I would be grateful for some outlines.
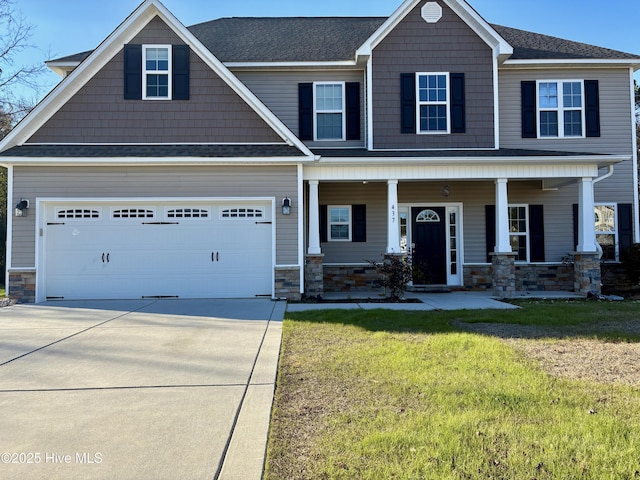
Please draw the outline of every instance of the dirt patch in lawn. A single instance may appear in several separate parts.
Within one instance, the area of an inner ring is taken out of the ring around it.
[[[601,334],[640,335],[640,322],[607,322],[589,326],[588,332],[578,327],[562,328],[502,324],[457,322],[461,329],[482,334],[500,337],[526,356],[538,362],[545,371],[555,376],[597,382],[623,384],[640,388],[640,342],[623,342],[586,338],[585,337]]]

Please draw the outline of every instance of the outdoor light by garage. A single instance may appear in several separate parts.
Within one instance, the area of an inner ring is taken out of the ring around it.
[[[290,215],[291,211],[291,201],[289,198],[285,197],[282,202],[282,214],[285,215]]]
[[[28,212],[29,205],[29,201],[24,199],[21,199],[19,203],[16,205],[15,210],[15,216],[18,217],[26,217]]]

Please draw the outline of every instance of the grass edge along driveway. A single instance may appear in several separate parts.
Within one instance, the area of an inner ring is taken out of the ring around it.
[[[289,314],[285,320],[281,357],[268,446],[265,479],[464,479],[487,478],[516,479],[574,478],[601,479],[640,478],[640,388],[558,378],[544,372],[537,362],[533,361],[499,337],[466,331],[459,325],[483,323],[530,326],[553,332],[550,338],[533,338],[542,348],[557,338],[591,339],[595,342],[639,342],[639,334],[617,331],[618,325],[640,323],[640,303],[626,302],[617,305],[581,302],[530,303],[517,311],[399,312],[385,311],[326,311]]]

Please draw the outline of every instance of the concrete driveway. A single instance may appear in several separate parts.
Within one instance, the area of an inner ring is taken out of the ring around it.
[[[261,475],[274,387],[285,302],[253,300],[153,300],[66,302],[14,306],[0,309],[0,479],[259,479]]]

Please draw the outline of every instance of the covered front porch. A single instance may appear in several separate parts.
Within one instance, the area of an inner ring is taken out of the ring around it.
[[[494,156],[453,156],[429,158],[412,156],[399,158],[346,156],[323,156],[319,162],[304,169],[306,199],[306,244],[305,295],[317,297],[333,292],[353,292],[370,290],[377,285],[379,277],[374,264],[391,255],[410,256],[414,264],[413,288],[488,291],[499,297],[509,297],[520,291],[574,291],[582,295],[600,291],[600,265],[594,222],[594,186],[605,172],[599,169],[622,160],[600,155],[519,155],[493,152]]]

